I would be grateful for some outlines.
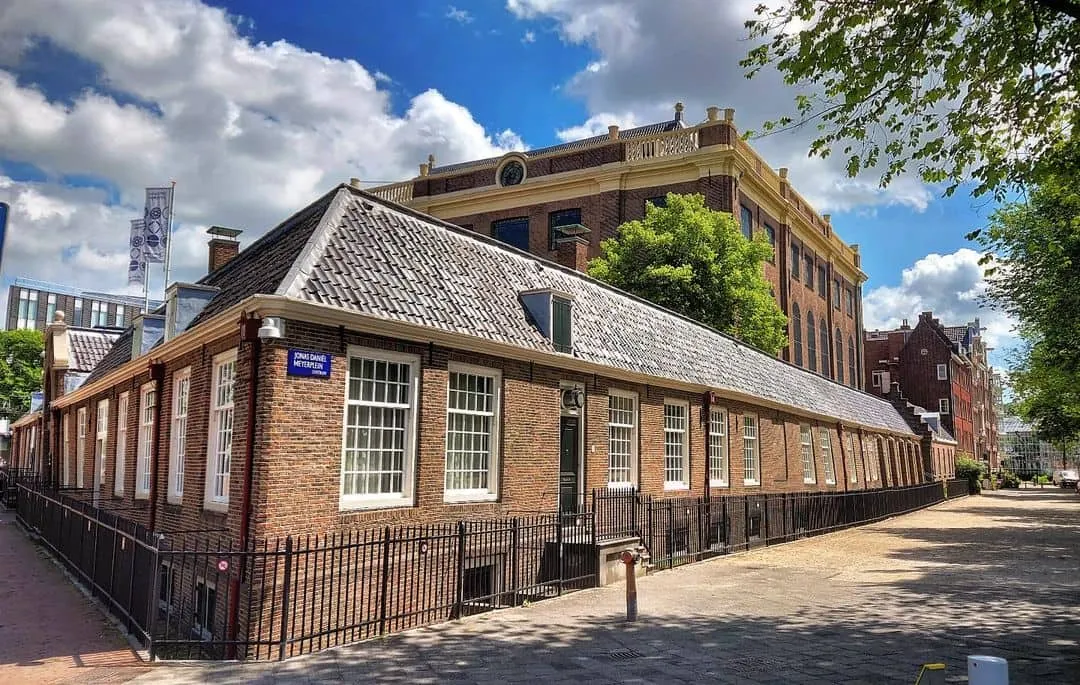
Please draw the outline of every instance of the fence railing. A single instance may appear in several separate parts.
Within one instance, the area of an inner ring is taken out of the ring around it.
[[[595,586],[598,575],[593,516],[590,512],[375,529],[257,541],[242,551],[213,531],[180,531],[161,535],[69,495],[19,484],[18,515],[95,596],[99,597],[154,657],[198,659],[277,659],[317,651],[325,648]]]
[[[952,481],[944,485],[938,482],[906,487],[842,493],[790,493],[661,499],[628,490],[594,491],[592,499],[598,541],[636,536],[649,551],[651,564],[660,569],[735,551],[784,542],[872,522],[932,505],[950,498],[968,494],[966,482],[961,492]]]
[[[945,482],[946,492],[949,499],[970,494],[970,485],[967,479],[952,479]]]

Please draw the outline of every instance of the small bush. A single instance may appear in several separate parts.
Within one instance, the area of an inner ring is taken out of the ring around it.
[[[1045,485],[1050,484],[1051,481],[1048,475],[1043,474],[1038,476],[1037,484],[1041,485]]]
[[[955,471],[957,479],[964,479],[968,481],[969,485],[969,491],[972,493],[979,493],[981,486],[981,481],[985,473],[983,464],[969,456],[959,456],[956,461]]]
[[[1007,472],[1001,476],[1001,488],[1019,488],[1021,480],[1015,473]]]

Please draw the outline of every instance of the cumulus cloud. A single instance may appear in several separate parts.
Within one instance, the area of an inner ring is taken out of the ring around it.
[[[1015,344],[1014,322],[1001,312],[982,306],[981,299],[987,289],[982,267],[978,263],[981,255],[974,250],[962,248],[950,254],[929,254],[903,270],[900,284],[895,286],[881,286],[868,291],[864,296],[864,325],[867,330],[896,328],[905,318],[914,327],[920,312],[931,311],[944,325],[961,325],[979,318],[989,345],[1001,349]]]
[[[792,113],[794,92],[774,70],[765,70],[749,82],[738,63],[750,49],[744,26],[760,0],[737,0],[721,3],[710,0],[681,0],[675,3],[650,0],[507,0],[507,10],[523,21],[553,23],[565,42],[587,45],[597,54],[595,60],[585,65],[564,86],[563,91],[583,99],[590,114],[589,120],[566,131],[594,130],[593,120],[612,112],[633,113],[624,117],[642,122],[670,119],[675,101],[685,102],[687,122],[695,123],[704,119],[706,106],[735,107],[738,128],[760,130],[762,122]],[[903,205],[922,212],[932,199],[932,191],[915,178],[905,176],[884,189],[878,188],[878,174],[871,172],[858,179],[847,179],[843,159],[808,159],[807,152],[816,129],[809,127],[759,138],[752,143],[771,165],[788,167],[795,187],[822,212],[835,212],[876,205]]]
[[[13,0],[0,13],[0,45],[4,46],[0,83],[0,160],[29,164],[41,171],[47,180],[31,182],[0,176],[0,199],[12,205],[4,275],[46,278],[100,290],[123,290],[128,219],[141,215],[144,186],[177,182],[177,233],[174,240],[175,279],[198,279],[206,268],[204,228],[213,223],[241,228],[247,243],[338,182],[354,177],[377,183],[411,177],[430,153],[443,163],[496,155],[524,144],[512,130],[489,134],[465,108],[431,89],[414,96],[401,116],[393,111],[385,86],[393,76],[371,71],[353,60],[334,59],[285,42],[255,43],[238,33],[236,18],[196,0],[149,0],[138,3],[116,3],[109,0]],[[18,78],[19,57],[43,42],[93,66],[98,76],[79,93],[54,94]],[[90,179],[100,188],[71,188],[63,182],[73,176]]]
[[[472,23],[474,19],[468,11],[453,6],[449,6],[446,15],[447,18],[462,24]]]
[[[536,38],[536,35],[534,31],[529,30],[524,33],[522,38],[522,42],[527,44],[535,42]]]

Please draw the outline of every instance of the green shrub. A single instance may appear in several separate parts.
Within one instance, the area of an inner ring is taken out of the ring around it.
[[[1038,481],[1037,481],[1039,485],[1048,485],[1051,481],[1048,475],[1043,474],[1038,476]]]
[[[1021,480],[1015,473],[1007,472],[1001,476],[1001,488],[1019,488]]]
[[[982,463],[966,455],[957,457],[955,471],[957,479],[964,479],[968,481],[970,492],[975,493],[979,492],[981,487],[981,481],[985,474],[984,467]]]

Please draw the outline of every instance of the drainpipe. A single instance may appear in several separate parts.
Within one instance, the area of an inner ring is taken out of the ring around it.
[[[251,513],[251,496],[255,447],[259,366],[261,359],[261,340],[257,334],[262,320],[255,315],[243,315],[240,321],[240,343],[249,345],[250,355],[246,415],[244,464],[243,468],[238,539],[238,548],[241,552],[239,568],[231,581],[230,603],[228,608],[229,644],[227,658],[234,659],[236,655],[236,642],[239,628],[238,621],[240,582],[246,573],[247,559],[246,551],[248,544]]]
[[[850,488],[847,467],[847,460],[846,449],[844,443],[844,426],[842,422],[837,422],[837,429],[840,446],[840,450],[842,464],[844,491],[847,492]]]
[[[711,416],[711,409],[714,397],[714,393],[710,391],[706,391],[703,396],[704,418],[704,443],[705,467],[703,472],[704,480],[704,497],[707,501],[711,498],[710,461]]]
[[[150,507],[148,527],[151,532],[156,532],[156,520],[158,481],[158,477],[163,397],[162,392],[165,373],[165,368],[163,362],[150,362],[150,375],[154,385],[155,399],[153,437],[150,472],[151,476],[149,497]]]

